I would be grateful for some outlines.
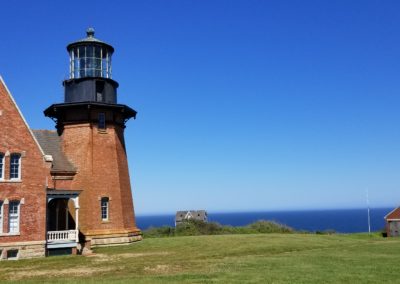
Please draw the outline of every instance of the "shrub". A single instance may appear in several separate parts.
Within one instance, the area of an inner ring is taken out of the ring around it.
[[[283,224],[278,223],[274,221],[259,220],[247,226],[249,229],[253,230],[258,233],[292,233],[294,230],[290,227],[287,226]]]
[[[151,227],[146,230],[143,231],[143,236],[146,237],[165,237],[174,236],[175,234],[175,228],[168,226],[164,226],[162,227]]]
[[[291,233],[295,230],[287,226],[273,221],[260,220],[246,226],[240,226],[236,227],[232,226],[223,226],[215,222],[209,222],[209,223],[202,221],[190,219],[191,220],[185,220],[174,228],[173,227],[165,226],[157,228],[151,227],[143,232],[143,237],[159,237],[182,236],[209,235],[234,234],[243,234],[266,233]]]
[[[203,221],[196,220],[190,219],[192,220],[186,220],[177,226],[175,231],[177,236],[178,235],[182,236],[193,235],[211,235],[220,234],[222,231],[222,227],[220,224],[212,222],[208,223]]]
[[[326,229],[328,230],[318,231],[318,229],[315,233],[315,234],[326,235],[331,235],[336,233],[336,231],[332,229]]]

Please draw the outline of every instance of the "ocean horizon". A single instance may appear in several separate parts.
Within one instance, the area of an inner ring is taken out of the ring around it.
[[[357,209],[331,209],[323,210],[319,209],[311,210],[281,211],[231,212],[208,212],[208,222],[216,222],[222,225],[239,226],[244,226],[259,220],[265,220],[274,221],[288,226],[299,231],[308,231],[313,232],[318,231],[333,230],[339,233],[347,233],[368,232],[368,213],[367,208]],[[140,229],[145,230],[151,227],[169,226],[174,227],[175,213],[173,214],[143,215],[137,215],[136,218],[137,225]],[[371,231],[381,231],[385,225],[384,216],[395,208],[370,208],[370,219]]]

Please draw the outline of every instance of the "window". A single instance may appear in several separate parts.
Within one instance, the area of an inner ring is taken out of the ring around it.
[[[103,81],[96,81],[96,101],[101,102],[103,102],[105,98],[103,95],[105,86],[105,82]]]
[[[109,218],[109,199],[108,197],[105,197],[101,198],[101,217],[103,221],[107,221]]]
[[[20,165],[21,155],[19,154],[11,154],[10,161],[10,179],[20,179],[21,177],[21,169]]]
[[[16,249],[10,249],[12,250],[7,250],[7,259],[9,260],[13,260],[18,259],[18,250]]]
[[[4,178],[4,153],[0,153],[0,180],[3,180]]]
[[[0,201],[0,234],[3,233],[3,203],[4,202]],[[1,252],[0,255],[1,257]]]
[[[105,113],[99,113],[98,116],[98,129],[104,130],[105,128],[106,130],[105,119]]]
[[[11,201],[9,204],[9,232],[12,233],[18,233],[19,231],[19,205],[20,205],[19,201]]]

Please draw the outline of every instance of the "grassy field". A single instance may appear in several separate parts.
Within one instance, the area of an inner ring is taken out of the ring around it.
[[[202,283],[353,283],[400,283],[400,239],[387,239],[376,236],[360,235],[269,234],[253,234],[251,235],[230,235],[151,238],[132,245],[97,249],[92,256],[62,256],[28,260],[0,262],[0,282],[11,281],[30,283],[57,282],[62,283],[109,283],[172,283],[179,282]]]

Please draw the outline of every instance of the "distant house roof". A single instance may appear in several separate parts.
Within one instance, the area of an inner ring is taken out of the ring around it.
[[[387,220],[400,220],[400,207],[398,207],[396,208],[387,214],[384,218]]]
[[[188,220],[192,219],[199,220],[207,220],[207,212],[204,210],[188,210],[186,211],[177,211],[176,214],[175,218],[175,222],[181,222],[184,220]]]
[[[52,165],[51,172],[56,173],[76,173],[76,168],[67,158],[62,151],[61,146],[61,140],[59,136],[56,131],[44,130],[32,130],[33,133],[40,145],[46,155],[51,155],[53,159]]]

